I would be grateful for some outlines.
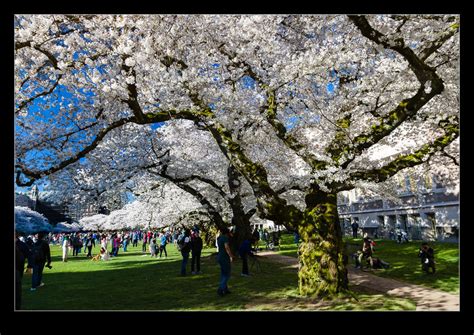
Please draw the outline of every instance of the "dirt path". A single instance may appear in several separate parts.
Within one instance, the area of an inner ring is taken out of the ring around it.
[[[348,276],[352,285],[361,286],[390,295],[405,298],[413,299],[417,303],[416,311],[460,311],[459,303],[460,299],[459,295],[452,294],[438,290],[429,288],[392,279],[379,277],[368,272],[348,267]],[[257,255],[265,257],[275,262],[281,263],[293,267],[298,267],[298,263],[297,258],[281,255],[271,251],[262,251]]]

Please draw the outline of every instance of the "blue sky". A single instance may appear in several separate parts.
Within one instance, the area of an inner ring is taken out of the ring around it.
[[[27,107],[31,115],[36,113],[35,119],[39,122],[44,123],[50,123],[56,121],[55,116],[59,110],[58,105],[46,106],[50,100],[62,99],[65,105],[71,104],[73,106],[72,115],[77,115],[82,112],[80,108],[80,104],[87,105],[93,103],[95,95],[92,91],[88,91],[81,89],[79,91],[80,100],[63,85],[58,85],[53,94],[43,97],[37,99]],[[224,84],[221,81],[221,71],[219,63],[213,63],[208,67],[199,69],[200,75],[210,77],[218,87]],[[46,148],[40,150],[32,151],[25,157],[27,161],[31,159],[40,164],[44,162],[43,157],[51,156],[52,152]],[[338,77],[334,71],[329,74],[328,81],[326,85],[326,90],[329,94],[333,93],[338,84]],[[251,90],[256,90],[256,83],[250,76],[244,76],[240,80],[241,87]],[[287,129],[291,129],[298,124],[299,118],[296,114],[287,118],[285,125]],[[72,121],[68,124],[65,123],[61,125],[64,131],[69,131],[77,128]],[[75,141],[81,140],[85,138],[85,132],[80,132],[72,137]],[[164,125],[164,122],[161,122],[150,125],[151,129],[156,129]],[[83,52],[76,52],[73,57],[77,59],[85,53]],[[43,190],[45,186],[43,182],[38,182],[39,190]],[[16,187],[17,190],[24,191],[30,189],[23,187]],[[82,158],[78,161],[83,164],[87,162],[87,158]],[[97,69],[102,73],[106,70],[100,65]],[[215,111],[216,105],[212,102],[209,106]],[[72,71],[85,71],[89,68],[86,65],[84,69]],[[35,93],[42,92],[40,87]],[[21,130],[17,127],[17,133]],[[92,119],[88,122],[96,121]]]

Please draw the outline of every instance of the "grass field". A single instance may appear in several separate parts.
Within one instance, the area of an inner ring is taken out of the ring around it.
[[[376,244],[374,256],[378,257],[387,262],[391,265],[389,269],[372,270],[373,273],[379,276],[392,278],[441,290],[452,293],[459,293],[459,251],[458,244],[454,243],[449,243],[433,242],[431,244],[435,251],[435,257],[437,273],[433,275],[422,273],[418,253],[421,243],[419,241],[400,244],[390,240],[379,240],[375,239]],[[297,257],[297,248],[294,242],[293,235],[283,233],[279,253],[293,257]],[[362,239],[344,238],[349,252],[352,253],[361,248],[362,243]],[[353,258],[349,258],[349,266],[354,266]]]
[[[222,310],[414,310],[416,306],[411,300],[391,297],[366,291],[356,291],[355,298],[343,298],[330,301],[322,301],[301,297],[297,294],[297,270],[265,260],[260,260],[261,271],[255,271],[256,267],[251,268],[252,277],[240,277],[241,264],[240,260],[233,263],[229,287],[232,293],[224,297],[218,296],[216,292],[219,279],[219,268],[213,255],[214,249],[205,249],[202,254],[201,275],[179,276],[181,256],[173,245],[168,245],[168,259],[151,258],[148,254],[142,254],[140,245],[125,253],[121,250],[118,256],[107,262],[93,262],[82,253],[76,257],[69,256],[69,261],[64,264],[61,260],[61,250],[59,246],[51,246],[53,261],[53,269],[45,268],[43,279],[45,286],[33,292],[29,290],[31,283],[31,275],[25,274],[23,281],[23,309],[30,310],[172,310],[177,311]],[[98,252],[97,246],[93,251],[94,254]]]

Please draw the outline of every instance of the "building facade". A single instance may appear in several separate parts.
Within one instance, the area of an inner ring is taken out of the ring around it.
[[[356,189],[348,192],[344,192],[339,196],[338,205],[340,222],[342,230],[346,236],[352,235],[352,226],[354,222],[358,223],[360,233],[367,232],[371,237],[393,239],[398,229],[404,230],[411,240],[432,240],[451,242],[457,242],[459,234],[459,199],[457,195],[449,191],[449,187],[443,185],[430,176],[422,180],[417,180],[407,174],[399,179],[400,185],[398,192],[398,201],[392,201],[378,197],[365,197],[361,191]]]

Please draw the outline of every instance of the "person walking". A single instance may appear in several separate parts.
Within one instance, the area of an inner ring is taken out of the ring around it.
[[[138,245],[138,232],[136,231],[134,231],[132,235],[132,245],[133,247],[137,247]]]
[[[191,250],[191,242],[190,231],[189,229],[185,229],[183,235],[179,238],[178,243],[178,247],[181,253],[182,257],[181,270],[180,275],[182,276],[186,276],[186,268],[189,258],[189,254]]]
[[[357,238],[358,231],[359,225],[356,221],[354,221],[351,226],[352,227],[353,237],[353,238]]]
[[[120,247],[120,236],[119,238],[118,234],[115,234],[112,241],[113,245],[113,250],[112,255],[113,257],[117,257],[118,256],[118,252]]]
[[[72,256],[76,256],[76,254],[78,242],[77,243],[78,237],[74,234],[71,238],[72,252]]]
[[[202,239],[199,235],[199,231],[195,231],[192,235],[191,240],[191,250],[192,254],[191,269],[191,273],[194,274],[201,274],[200,267],[201,251],[202,253],[203,243]]]
[[[162,256],[163,250],[165,254],[165,258],[167,258],[167,255],[166,246],[168,242],[168,240],[166,235],[163,231],[160,237],[160,246],[159,250],[160,254],[159,253],[159,258],[163,257]]]
[[[123,247],[123,251],[126,252],[127,252],[127,248],[129,241],[129,237],[128,233],[126,233],[123,238],[123,243],[122,241]]]
[[[221,270],[219,286],[217,292],[218,296],[223,296],[231,293],[228,287],[228,280],[230,279],[231,271],[231,264],[234,258],[230,247],[230,239],[232,235],[228,228],[225,227],[220,229],[220,235],[217,240],[218,248],[218,253],[217,260]]]
[[[86,246],[88,251],[87,256],[88,257],[92,257],[92,249],[93,245],[95,248],[95,242],[91,234],[89,234],[86,240],[85,245]]]
[[[44,283],[42,281],[43,270],[45,266],[45,263],[48,268],[51,268],[51,256],[50,251],[49,244],[43,240],[45,234],[41,232],[36,234],[37,241],[34,243],[32,251],[33,253],[33,265],[32,284],[31,291],[35,291],[39,287],[44,286]]]
[[[142,251],[144,254],[147,250],[146,247],[148,239],[148,238],[147,234],[144,234],[143,239],[142,247]]]

